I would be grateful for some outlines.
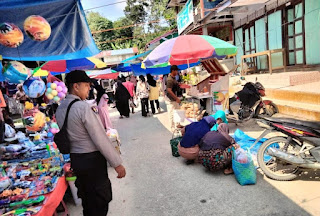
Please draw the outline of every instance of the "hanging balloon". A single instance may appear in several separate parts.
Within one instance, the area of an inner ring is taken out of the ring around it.
[[[51,27],[50,25],[45,18],[42,17],[37,15],[30,15],[24,22],[24,29],[26,33],[32,40],[39,41],[44,41],[48,39],[50,37],[51,33]]]
[[[5,68],[3,75],[4,76],[6,81],[8,82],[17,84],[22,83],[27,79],[28,75],[30,75],[30,70],[21,63],[16,61],[11,61]]]
[[[23,85],[23,89],[27,96],[31,98],[37,98],[43,95],[46,89],[46,86],[43,80],[42,80],[39,78],[31,77],[25,81]]]
[[[14,48],[15,48],[21,45],[24,39],[24,37],[22,31],[17,26],[11,23],[1,23],[0,26],[0,44],[7,47]]]
[[[64,84],[63,82],[54,81],[53,83],[48,83],[47,86],[48,87],[46,93],[46,97],[50,100],[52,100],[57,103],[66,97],[67,89]]]

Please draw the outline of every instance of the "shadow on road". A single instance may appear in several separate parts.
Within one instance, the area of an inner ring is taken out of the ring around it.
[[[150,215],[190,216],[211,215],[308,215],[310,214],[303,209],[269,183],[263,179],[263,176],[259,174],[256,185],[246,186],[240,186],[233,175],[225,175],[221,172],[209,172],[204,167],[199,164],[186,165],[184,159],[180,157],[176,158],[171,155],[171,148],[169,142],[172,134],[168,131],[164,125],[168,124],[167,113],[163,113],[144,119],[139,111],[128,119],[120,119],[115,115],[113,119],[115,128],[119,131],[122,145],[121,150],[123,154],[124,163],[127,169],[127,177],[120,181],[116,180],[111,173],[110,177],[113,184],[114,194],[114,198],[110,205],[110,216],[127,215],[133,216]]]

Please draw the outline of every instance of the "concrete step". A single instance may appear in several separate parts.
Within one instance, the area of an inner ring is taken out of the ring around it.
[[[309,105],[320,105],[320,93],[306,92],[296,91],[277,89],[266,89],[266,94],[268,98],[278,100],[288,101],[292,102],[305,103],[305,106]]]
[[[271,98],[267,98],[271,100],[278,106],[279,112],[281,114],[293,116],[296,118],[303,120],[320,121],[320,104],[310,104],[285,100],[280,100]]]

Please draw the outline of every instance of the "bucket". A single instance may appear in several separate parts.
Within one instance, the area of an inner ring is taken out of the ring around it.
[[[72,177],[68,179],[67,177],[66,179],[68,182],[73,198],[74,201],[76,206],[80,206],[81,204],[81,200],[82,199],[78,198],[77,193],[77,189],[75,185],[75,181],[76,177]]]
[[[174,110],[174,116],[173,114],[174,120],[174,122],[177,123],[181,123],[185,121],[185,110]]]

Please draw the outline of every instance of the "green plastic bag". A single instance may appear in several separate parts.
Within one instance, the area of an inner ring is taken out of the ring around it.
[[[170,141],[171,148],[172,152],[172,156],[177,157],[179,157],[180,156],[178,150],[178,145],[182,138],[181,135],[180,137],[172,138]]]
[[[248,162],[246,163],[241,163],[236,160],[235,151],[232,152],[232,167],[236,178],[239,184],[243,186],[243,185],[247,185],[256,184],[256,171],[249,148],[248,151],[246,153],[248,158]]]

